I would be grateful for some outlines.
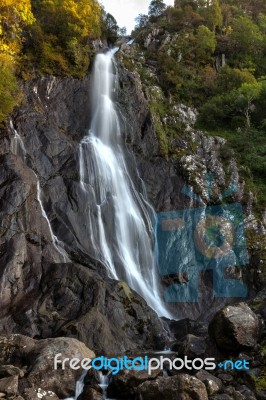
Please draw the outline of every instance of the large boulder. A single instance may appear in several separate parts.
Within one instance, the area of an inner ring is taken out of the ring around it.
[[[99,355],[111,355],[122,354],[127,351],[134,352],[143,350],[156,349],[160,350],[164,347],[166,339],[166,333],[160,320],[156,314],[137,293],[133,291],[124,283],[109,279],[104,279],[96,273],[81,265],[70,263],[49,263],[43,262],[41,276],[33,276],[30,271],[25,271],[25,275],[20,278],[29,292],[20,292],[20,300],[13,312],[5,317],[5,332],[12,333],[19,333],[38,338],[47,338],[57,336],[65,336],[78,339],[92,349]],[[28,287],[29,283],[35,283],[34,288]],[[10,276],[10,284],[12,289],[13,282]],[[10,304],[16,300],[10,298]],[[6,270],[6,281],[9,276]]]
[[[205,385],[201,381],[194,377],[184,374],[180,374],[173,377],[166,378],[160,377],[155,380],[147,381],[142,384],[138,386],[137,391],[141,396],[142,400],[174,400],[178,399],[183,400],[208,400],[208,396]]]
[[[240,303],[235,305],[225,307],[216,314],[210,324],[209,328],[209,332],[216,342],[220,350],[224,352],[232,352],[232,354],[238,354],[242,349],[253,348],[256,344],[260,336],[260,322],[258,317],[249,307],[246,303]]]
[[[180,349],[180,353],[189,357],[193,359],[193,358],[202,357],[205,353],[207,348],[207,344],[205,340],[205,338],[189,334],[185,338],[183,343]]]
[[[51,339],[37,340],[21,335],[12,335],[8,338],[0,338],[2,345],[1,354],[8,357],[7,361],[20,367],[24,367],[27,372],[24,377],[19,377],[20,369],[17,367],[17,375],[11,376],[6,378],[0,379],[0,391],[9,394],[17,394],[19,387],[22,392],[21,394],[27,398],[34,398],[34,392],[36,397],[38,390],[42,392],[43,396],[53,393],[61,398],[66,398],[74,393],[76,382],[82,374],[82,369],[73,370],[66,362],[64,370],[59,364],[55,370],[54,365],[54,359],[57,354],[61,354],[60,359],[68,358],[70,359],[77,358],[81,360],[85,358],[94,358],[96,354],[76,339],[68,338],[55,338]],[[16,367],[13,367],[14,372]]]
[[[111,378],[111,381],[108,387],[107,392],[109,398],[126,399],[135,399],[137,392],[137,387],[143,383],[147,381],[154,380],[158,377],[163,375],[163,371],[159,370],[153,370],[149,375],[147,371],[143,371],[125,370],[121,371],[116,375]]]
[[[205,384],[207,391],[210,396],[213,395],[214,395],[219,392],[222,388],[222,380],[214,376],[208,372],[204,370],[202,370],[198,372],[195,374],[196,378],[203,382]]]

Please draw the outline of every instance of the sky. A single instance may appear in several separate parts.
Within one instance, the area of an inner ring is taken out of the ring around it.
[[[113,15],[117,21],[119,27],[126,26],[129,34],[135,26],[135,18],[140,14],[148,14],[148,7],[151,0],[100,0],[106,11]],[[174,5],[174,0],[164,0],[164,3],[168,5]]]

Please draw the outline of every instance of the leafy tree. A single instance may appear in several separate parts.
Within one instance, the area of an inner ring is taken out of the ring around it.
[[[195,12],[198,9],[199,5],[198,1],[196,0],[175,0],[174,5],[175,8],[177,8],[183,9],[187,6],[191,7]]]
[[[119,35],[122,36],[126,36],[127,34],[127,28],[125,27],[121,27],[123,28],[119,28]]]
[[[19,89],[16,77],[15,76],[15,68],[14,63],[11,57],[6,54],[1,53],[0,56],[0,124],[5,120],[7,116],[13,109],[18,103],[20,98],[19,93]]]
[[[232,33],[230,37],[229,48],[231,52],[235,55],[237,59],[241,61],[245,64],[249,61],[254,61],[254,56],[257,56],[261,52],[263,41],[263,36],[257,24],[249,17],[245,16],[238,17],[240,18],[235,18],[232,22]]]
[[[21,1],[13,0],[0,0],[0,35],[10,38],[15,36],[18,37],[21,32],[23,27],[30,25],[34,22],[34,17],[32,13],[30,0],[19,0]]]
[[[207,2],[205,7],[201,8],[201,13],[205,19],[208,27],[213,31],[215,31],[217,27],[221,27],[222,26],[223,20],[222,10],[219,4],[219,0],[212,0],[212,2]]]
[[[262,82],[256,82],[254,83],[243,83],[240,88],[231,91],[231,92],[216,96],[210,99],[202,106],[201,110],[200,121],[206,126],[213,128],[220,126],[224,126],[232,128],[241,127],[245,126],[248,131],[251,128],[252,116],[256,109],[256,102],[260,98],[262,89]]]
[[[138,17],[135,18],[135,23],[136,21],[137,28],[142,28],[147,25],[149,18],[147,15],[143,14],[139,14]]]
[[[217,42],[216,43],[215,33],[210,31],[208,27],[202,25],[198,27],[195,38],[196,38],[196,46],[195,51],[197,55],[199,61],[204,63],[208,62],[211,58],[211,57],[215,50]]]
[[[217,78],[216,87],[215,92],[220,94],[225,93],[227,93],[235,89],[239,89],[243,83],[255,84],[256,83],[256,79],[253,74],[249,71],[245,69],[241,70],[237,68],[231,68],[230,66],[226,65],[221,69]]]
[[[104,34],[107,38],[110,43],[114,43],[118,36],[119,27],[115,18],[109,13],[108,13],[104,15],[104,26],[103,30]]]
[[[157,17],[159,16],[165,11],[166,7],[165,2],[164,4],[163,0],[152,0],[149,6],[148,15],[151,17]]]
[[[254,101],[255,107],[255,109],[252,114],[253,120],[256,126],[261,129],[265,132],[266,124],[266,118],[265,114],[266,104],[266,82],[264,79],[260,81],[261,87],[260,93],[258,98]]]
[[[87,70],[89,63],[89,56],[88,39],[100,37],[101,32],[102,10],[97,1],[91,0],[31,0],[36,21],[27,32],[25,47],[26,57],[26,62],[33,63],[41,72],[67,75],[67,74],[79,77],[84,75]]]
[[[167,8],[165,13],[167,17],[168,16],[173,17],[171,18],[167,18],[170,19],[170,26],[171,30],[179,30],[190,27],[197,27],[200,25],[204,24],[204,18],[197,12],[194,9],[190,4],[186,4],[183,8],[170,8],[172,7]],[[168,30],[168,25],[167,28]]]
[[[249,83],[244,83],[241,87],[236,93],[237,97],[236,98],[236,104],[240,111],[244,114],[246,121],[246,127],[248,130],[251,126],[251,113],[255,111],[255,106],[254,102],[259,98],[261,92],[262,86],[261,82],[257,82],[253,84]]]
[[[31,5],[30,0],[23,0],[19,1],[13,0],[0,0],[0,51],[4,52],[11,55],[14,55],[20,52],[22,41],[22,30],[26,27],[32,25],[34,21],[34,17],[31,10]]]

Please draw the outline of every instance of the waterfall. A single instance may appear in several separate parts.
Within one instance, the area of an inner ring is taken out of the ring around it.
[[[113,50],[105,54],[98,54],[95,61],[92,84],[92,120],[90,129],[87,136],[81,141],[79,151],[80,185],[83,195],[87,202],[86,215],[87,213],[88,238],[95,249],[95,256],[105,264],[110,277],[124,281],[141,295],[159,316],[170,316],[162,300],[159,289],[154,252],[154,232],[150,214],[152,210],[143,194],[139,194],[131,180],[126,161],[118,113],[112,98],[116,88],[117,76],[114,66],[113,56],[115,51]]]
[[[76,383],[75,393],[74,397],[71,397],[64,400],[77,400],[80,395],[82,394],[84,387],[84,380],[88,371],[86,370],[85,369],[82,373],[81,377],[79,379]]]
[[[43,205],[41,198],[41,191],[40,182],[35,172],[33,170],[33,172],[37,179],[37,200],[40,206],[43,218],[46,220],[49,230],[52,240],[53,245],[58,252],[62,257],[63,258],[63,262],[66,263],[70,261],[62,243],[53,232],[53,230],[49,219]]]
[[[37,181],[37,200],[40,206],[43,217],[47,222],[53,244],[55,248],[62,257],[63,261],[65,263],[70,261],[62,243],[53,232],[51,224],[43,205],[41,198],[41,191],[40,182],[36,173],[32,169],[32,171],[36,177]],[[21,158],[25,163],[27,153],[25,147],[24,143],[22,138],[14,127],[12,119],[10,119],[9,124],[10,129],[13,135],[11,139],[10,149],[13,154]],[[48,91],[49,94],[49,91],[51,88]]]
[[[109,385],[110,381],[109,376],[106,374],[105,376],[100,370],[99,372],[99,378],[100,382],[99,387],[101,388],[103,396],[103,400],[108,400],[107,397],[107,389]]]
[[[9,124],[11,131],[13,134],[12,138],[11,139],[11,143],[10,147],[11,151],[14,155],[19,156],[24,160],[25,160],[26,154],[26,150],[23,141],[21,137],[17,131],[14,127],[14,125],[12,119],[10,119]]]

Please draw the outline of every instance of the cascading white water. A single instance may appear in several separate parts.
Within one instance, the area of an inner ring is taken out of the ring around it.
[[[77,400],[80,395],[82,394],[84,387],[84,380],[86,375],[88,371],[86,370],[84,370],[80,378],[76,383],[75,393],[74,397],[70,397],[64,400]]]
[[[170,316],[162,300],[159,292],[154,253],[153,226],[147,207],[146,200],[136,190],[128,172],[121,137],[121,132],[119,118],[115,105],[112,99],[112,94],[115,90],[115,81],[117,77],[114,69],[113,58],[114,50],[107,53],[97,55],[94,67],[92,94],[92,108],[93,116],[90,130],[87,136],[81,141],[79,154],[80,176],[80,183],[84,196],[88,195],[87,223],[89,227],[90,234],[88,238],[95,249],[96,255],[106,266],[111,277],[125,281],[128,285],[139,293],[156,312],[160,316]]]
[[[50,221],[44,208],[43,205],[41,198],[41,190],[40,183],[37,176],[34,171],[34,173],[37,179],[37,199],[39,203],[41,210],[43,218],[45,219],[48,225],[48,226],[52,240],[52,242],[56,250],[59,252],[63,259],[64,264],[65,263],[70,261],[66,252],[64,249],[63,244],[57,237],[53,232],[53,230]]]
[[[110,380],[109,376],[106,374],[105,376],[100,370],[99,373],[99,381],[100,379],[99,387],[101,388],[102,392],[103,400],[108,400],[107,397],[107,390]]]
[[[25,160],[26,154],[26,150],[23,141],[21,137],[17,131],[14,127],[14,125],[12,119],[10,119],[9,124],[11,131],[13,134],[12,138],[11,139],[11,143],[10,147],[11,151],[14,155],[19,156],[24,160]]]

